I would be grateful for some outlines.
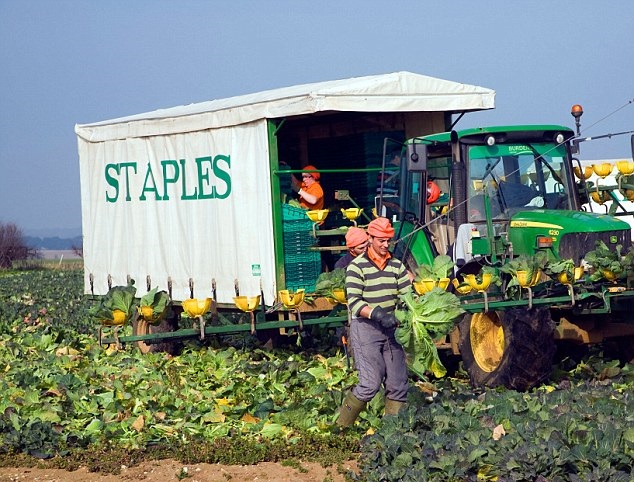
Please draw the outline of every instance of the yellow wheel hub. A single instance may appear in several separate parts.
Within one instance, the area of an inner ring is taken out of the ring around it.
[[[500,364],[504,351],[504,333],[497,313],[476,313],[472,315],[470,326],[470,342],[475,361],[481,370],[489,373],[494,371]]]

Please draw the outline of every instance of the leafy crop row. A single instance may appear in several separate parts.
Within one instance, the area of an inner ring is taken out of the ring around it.
[[[422,397],[416,396],[404,414],[386,420],[378,432],[364,441],[360,463],[361,474],[357,479],[367,481],[397,480],[402,481],[521,481],[528,480],[551,481],[634,481],[632,464],[634,453],[634,368],[631,364],[620,370],[615,362],[606,363],[595,359],[593,365],[583,364],[556,384],[543,386],[529,394],[506,390],[488,390],[469,394],[454,380],[444,380],[440,397],[432,404],[425,404]]]
[[[59,332],[72,338],[76,333],[83,334],[94,333],[96,328],[87,315],[87,311],[91,303],[88,299],[82,296],[83,286],[83,273],[79,270],[64,271],[60,270],[36,270],[0,275],[0,333],[9,332],[23,325],[36,325],[42,323]]]
[[[425,384],[412,384],[407,410],[397,417],[381,418],[383,401],[376,396],[355,426],[345,434],[336,434],[331,427],[346,389],[357,381],[355,372],[347,369],[345,356],[338,349],[265,351],[252,342],[239,347],[192,343],[177,357],[155,354],[142,355],[133,348],[111,353],[97,345],[96,326],[87,313],[92,304],[82,296],[82,272],[37,271],[0,277],[0,456],[24,453],[43,458],[59,455],[103,468],[104,454],[122,452],[129,464],[141,454],[178,457],[190,463],[202,462],[247,463],[291,457],[311,458],[330,449],[347,458],[354,450],[361,451],[359,480],[432,480],[436,481],[505,480],[575,481],[588,480],[632,480],[631,464],[634,453],[634,377],[631,364],[621,368],[614,362],[591,359],[567,372],[556,372],[550,384],[528,393],[499,390],[476,391],[461,378],[448,378]],[[429,396],[430,387],[440,394],[434,398]]]
[[[254,440],[282,440],[297,445],[303,436],[327,436],[346,387],[355,381],[355,375],[346,367],[345,356],[337,350],[321,354],[289,351],[271,352],[246,344],[243,349],[228,347],[215,349],[210,345],[191,344],[177,358],[158,353],[143,355],[135,349],[111,353],[99,346],[96,337],[97,326],[89,317],[90,303],[81,296],[81,272],[25,272],[0,278],[0,369],[3,375],[0,382],[0,453],[23,452],[44,457],[88,447],[119,447],[127,449],[141,449],[159,444],[189,443],[195,440],[209,443],[225,437],[249,437]],[[367,416],[378,426],[380,407],[374,407]]]

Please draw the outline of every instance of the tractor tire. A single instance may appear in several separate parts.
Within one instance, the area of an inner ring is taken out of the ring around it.
[[[153,325],[144,320],[142,317],[138,317],[133,323],[133,335],[146,335],[156,333],[172,332],[178,329],[178,325],[177,318],[173,317],[167,317],[159,325]],[[147,343],[143,341],[139,341],[135,343],[142,354],[164,352],[173,355],[178,355],[182,349],[182,343],[174,341],[166,341],[158,343]]]
[[[519,391],[526,391],[547,379],[552,370],[553,358],[556,350],[554,338],[554,324],[548,309],[542,308],[512,309],[494,312],[467,314],[459,324],[460,338],[459,346],[464,367],[467,371],[474,386],[497,387],[502,386]]]

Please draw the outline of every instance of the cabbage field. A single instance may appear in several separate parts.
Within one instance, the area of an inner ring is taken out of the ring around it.
[[[342,433],[333,428],[334,417],[347,389],[356,382],[356,371],[347,367],[346,356],[327,333],[312,332],[311,345],[292,342],[285,348],[269,350],[251,335],[188,342],[179,356],[154,353],[143,355],[131,345],[120,352],[100,347],[88,310],[95,303],[82,296],[82,271],[49,269],[0,273],[0,466],[33,461],[71,469],[80,464],[97,471],[116,472],[122,466],[154,458],[174,458],[186,463],[252,464],[263,461],[316,461],[328,466],[357,458],[359,472],[346,474],[352,480],[379,481],[479,481],[483,480],[598,481],[634,481],[634,366],[603,357],[600,346],[575,359],[563,357],[549,382],[527,393],[472,388],[455,360],[445,360],[450,372],[443,378],[418,379],[413,373],[407,409],[398,416],[382,417],[383,400],[376,396],[355,426]]]

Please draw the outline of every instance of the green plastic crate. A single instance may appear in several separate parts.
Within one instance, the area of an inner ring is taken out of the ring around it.
[[[282,217],[284,221],[289,220],[303,220],[307,222],[312,225],[312,223],[306,214],[307,210],[289,205],[290,204],[282,204]]]
[[[282,205],[283,231],[286,288],[293,291],[302,288],[309,292],[314,291],[317,278],[321,272],[321,253],[308,250],[316,242],[312,235],[313,229],[313,224],[306,214],[306,210],[285,204]]]
[[[303,288],[308,292],[314,291],[316,286],[316,281],[321,272],[321,254],[317,252],[309,252],[300,256],[296,255],[287,257],[285,262],[286,288],[293,291]]]

